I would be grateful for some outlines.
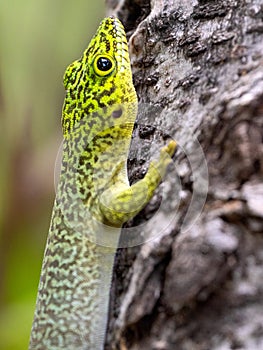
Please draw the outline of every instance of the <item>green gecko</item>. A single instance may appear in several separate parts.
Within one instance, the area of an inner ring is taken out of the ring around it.
[[[130,186],[127,175],[126,163],[134,124],[137,113],[137,97],[133,84],[126,37],[123,26],[117,18],[109,17],[102,21],[97,32],[80,59],[73,62],[67,69],[64,76],[64,82],[66,93],[62,115],[62,123],[64,140],[61,171],[42,268],[35,312],[30,341],[30,350],[103,350],[107,324],[108,306],[113,263],[122,224],[137,214],[153,196],[154,191],[163,177],[175,151],[176,144],[173,140],[161,150],[158,160],[151,162],[147,173],[144,178]]]

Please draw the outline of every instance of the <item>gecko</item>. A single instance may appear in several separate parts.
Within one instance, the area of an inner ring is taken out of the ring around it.
[[[130,186],[127,174],[127,158],[138,107],[138,101],[133,82],[126,35],[122,23],[115,17],[108,17],[102,21],[95,35],[81,57],[68,66],[64,75],[65,97],[62,114],[63,145],[61,170],[41,272],[35,311],[31,332],[29,350],[103,350],[108,316],[109,299],[114,258],[123,223],[132,218],[148,203],[166,172],[176,148],[176,142],[172,140],[162,148],[157,160],[151,161],[145,177]]]

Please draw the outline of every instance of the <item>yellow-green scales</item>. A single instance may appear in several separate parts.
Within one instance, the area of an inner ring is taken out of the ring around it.
[[[30,350],[102,350],[107,322],[109,294],[114,256],[118,242],[121,225],[140,211],[151,198],[163,175],[175,149],[175,142],[171,141],[168,146],[162,149],[158,160],[151,163],[146,177],[130,187],[128,181],[126,163],[133,127],[137,112],[137,96],[133,85],[126,36],[122,25],[118,19],[110,17],[102,21],[94,37],[80,59],[72,63],[67,69],[64,76],[66,95],[63,109],[62,124],[64,137],[62,167],[43,263],[30,342]]]

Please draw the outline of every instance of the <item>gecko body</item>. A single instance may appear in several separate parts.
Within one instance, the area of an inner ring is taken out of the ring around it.
[[[173,141],[162,149],[158,160],[150,164],[148,172],[143,179],[130,186],[127,175],[126,162],[133,128],[137,112],[137,96],[133,85],[126,37],[121,21],[110,16],[102,21],[97,32],[80,59],[73,62],[67,69],[64,76],[66,94],[62,114],[62,124],[64,140],[61,173],[51,221],[38,290],[38,294],[30,341],[30,350],[103,350],[107,320],[109,295],[114,257],[122,224],[141,210],[151,198],[170,162],[176,146]]]

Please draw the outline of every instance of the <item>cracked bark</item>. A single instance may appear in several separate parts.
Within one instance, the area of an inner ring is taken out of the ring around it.
[[[263,44],[263,2],[258,0],[242,1],[175,1],[170,0],[128,1],[108,0],[109,14],[115,14],[122,20],[128,33],[134,81],[141,105],[141,109],[135,128],[129,163],[131,182],[143,176],[148,164],[141,161],[147,158],[147,148],[151,144],[155,152],[169,135],[178,140],[179,146],[175,158],[176,170],[181,182],[181,190],[177,193],[178,217],[156,239],[140,246],[118,250],[113,281],[111,306],[106,349],[202,350],[255,349],[263,348],[263,136]],[[188,153],[195,148],[194,138],[200,142],[208,166],[209,182],[208,196],[200,216],[188,230],[181,229],[195,189],[192,165]],[[154,230],[151,220],[147,221],[162,202],[159,191],[148,206],[128,226],[146,223],[143,227],[143,232]],[[166,198],[170,198],[176,190],[176,182],[171,172],[168,185],[164,185]],[[170,201],[165,210],[172,211],[174,202]]]

